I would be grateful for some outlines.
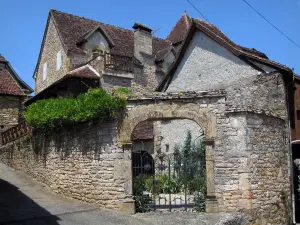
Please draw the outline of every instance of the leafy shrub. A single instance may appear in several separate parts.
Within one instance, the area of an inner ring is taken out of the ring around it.
[[[122,87],[115,90],[116,95],[117,94],[121,94],[119,95],[125,94],[123,95],[133,94],[132,90],[130,90]]]
[[[146,195],[142,192],[147,191],[149,191],[151,185],[146,183],[148,182],[152,182],[152,176],[144,175],[139,175],[135,177],[134,178],[133,184],[134,198],[136,207],[136,211],[140,213],[148,212],[152,210],[151,209],[150,205],[152,201],[151,197],[148,195]]]
[[[74,124],[87,121],[94,119],[98,119],[107,120],[116,118],[121,110],[126,106],[126,101],[122,98],[117,95],[112,96],[105,91],[100,89],[89,89],[87,93],[80,94],[77,98],[58,98],[52,99],[40,100],[28,106],[24,114],[25,119],[27,123],[33,127],[38,128],[44,129],[48,128],[52,128],[69,124]]]

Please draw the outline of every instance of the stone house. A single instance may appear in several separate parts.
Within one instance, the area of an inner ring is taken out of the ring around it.
[[[0,149],[0,160],[16,168],[27,172],[37,179],[50,186],[55,192],[98,205],[133,212],[136,198],[134,191],[136,166],[142,160],[136,160],[135,156],[141,157],[141,153],[146,154],[153,166],[139,167],[140,171],[165,169],[165,165],[153,163],[153,158],[160,158],[161,154],[172,155],[174,140],[181,141],[187,130],[192,130],[195,139],[200,137],[205,147],[205,175],[206,183],[205,212],[241,212],[248,216],[249,224],[289,224],[293,214],[291,205],[290,132],[289,121],[294,120],[294,72],[287,67],[271,60],[263,53],[256,50],[240,46],[233,42],[215,26],[202,20],[190,18],[185,12],[165,40],[151,36],[151,29],[139,23],[134,23],[133,31],[52,10],[49,15],[36,70],[34,74],[36,96],[25,103],[30,104],[36,100],[59,96],[75,96],[91,87],[99,87],[109,91],[118,87],[125,87],[133,90],[134,94],[127,97],[128,103],[124,117],[108,122],[98,122],[82,124],[72,128],[66,127],[43,138],[37,138],[30,134],[15,141],[6,140],[6,144]],[[171,208],[174,201],[166,199],[165,195],[158,194],[158,198],[165,198]],[[182,198],[181,194],[173,193],[170,198]]]
[[[0,102],[1,109],[0,110],[0,130],[2,131],[7,129],[14,125],[18,124],[21,120],[21,118],[23,107],[23,103],[30,95],[33,91],[19,76],[7,60],[0,54]]]
[[[157,86],[161,81],[165,73],[175,57],[176,48],[172,46],[170,41],[158,38],[152,36],[151,29],[139,23],[135,23],[133,27],[133,31],[65,13],[54,10],[50,10],[39,56],[37,65],[34,74],[36,95],[29,103],[38,99],[59,96],[68,96],[83,92],[89,87],[101,87],[109,91],[114,87],[124,87],[139,91],[154,91]]]

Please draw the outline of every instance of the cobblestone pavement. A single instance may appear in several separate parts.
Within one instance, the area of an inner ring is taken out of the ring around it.
[[[67,199],[61,196],[52,193],[40,184],[34,181],[25,175],[8,167],[5,165],[0,163],[0,224],[19,225],[92,225],[97,224],[102,225],[128,224],[132,225],[137,224],[152,224],[134,217],[125,215],[113,210],[100,209],[96,207],[73,200]]]

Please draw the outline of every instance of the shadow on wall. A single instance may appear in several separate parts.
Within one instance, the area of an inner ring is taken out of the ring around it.
[[[39,220],[43,224],[54,225],[58,225],[59,218],[53,215],[49,212],[40,206],[27,196],[20,191],[17,187],[4,180],[0,179],[0,224],[10,224],[16,222],[16,224],[23,224],[24,221],[27,224],[31,224],[30,220],[34,224],[39,224]]]
[[[34,133],[32,141],[32,147],[37,156],[43,156],[46,164],[47,155],[53,150],[60,156],[60,160],[64,160],[69,157],[73,153],[80,152],[84,156],[91,160],[100,160],[102,153],[111,153],[112,149],[114,149],[115,139],[113,138],[117,136],[116,121],[105,122],[97,121],[93,121],[91,122],[87,122],[73,126],[68,126],[54,130],[48,134],[44,134],[40,132]]]

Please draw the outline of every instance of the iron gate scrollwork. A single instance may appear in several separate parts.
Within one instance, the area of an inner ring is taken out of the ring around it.
[[[205,211],[206,188],[205,153],[202,148],[189,152],[184,152],[182,153],[175,149],[174,153],[166,155],[167,154],[160,154],[153,158],[152,155],[145,151],[135,151],[132,153],[133,183],[133,191],[137,212],[147,212],[157,210],[180,211]]]

